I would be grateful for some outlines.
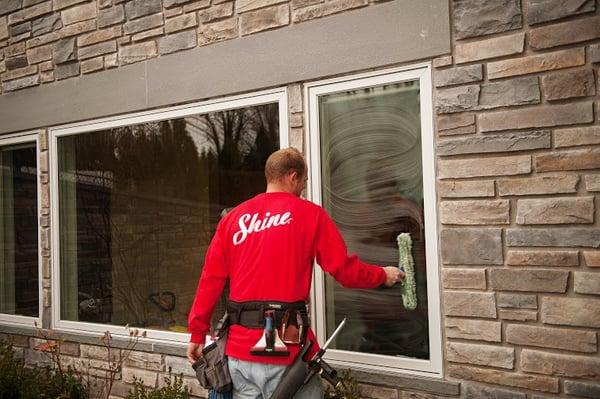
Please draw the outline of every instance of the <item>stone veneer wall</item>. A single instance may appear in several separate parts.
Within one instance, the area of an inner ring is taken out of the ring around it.
[[[1,93],[12,91],[133,63],[175,52],[302,22],[351,9],[368,6],[377,1],[361,0],[336,0],[326,2],[322,0],[237,0],[233,1],[213,0],[2,0],[0,4],[0,63]]]
[[[437,126],[436,149],[443,295],[445,370],[448,378],[462,380],[463,396],[472,398],[499,398],[600,397],[600,357],[598,349],[598,331],[600,324],[600,138],[598,90],[598,69],[600,61],[600,5],[594,0],[468,0],[452,2],[453,54],[434,60],[434,91]]]
[[[433,60],[442,286],[444,364],[445,380],[358,372],[364,397],[398,399],[471,398],[511,398],[544,399],[554,397],[600,398],[600,359],[598,348],[600,321],[600,229],[597,194],[600,190],[600,134],[597,85],[600,56],[600,5],[595,0],[452,0],[453,54]],[[119,0],[7,0],[0,2],[0,78],[5,92],[127,64],[174,52],[368,5],[368,0],[298,1],[238,1],[135,0],[127,2]],[[151,386],[158,386],[169,368],[186,374],[185,381],[199,397],[207,395],[193,379],[181,346],[142,342],[129,360],[112,394],[124,397],[134,374]],[[44,322],[47,327],[50,302],[50,268],[48,154],[47,132],[41,129],[40,147],[42,250]],[[69,362],[99,367],[97,360],[105,356],[96,339],[65,333],[64,356]],[[288,85],[291,144],[301,149],[304,145],[302,84]],[[33,364],[46,361],[33,349],[40,341],[15,328],[0,334],[0,338],[12,341]]]

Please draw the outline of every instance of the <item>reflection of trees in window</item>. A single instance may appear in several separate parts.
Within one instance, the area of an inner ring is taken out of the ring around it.
[[[161,328],[186,325],[188,310],[194,296],[204,254],[223,208],[233,206],[265,189],[263,170],[267,156],[278,147],[278,110],[277,103],[202,115],[122,127],[60,138],[60,151],[73,154],[61,159],[61,185],[66,181],[75,182],[76,200],[61,201],[61,212],[69,212],[64,208],[73,208],[70,237],[61,237],[63,243],[74,239],[76,250],[62,255],[74,258],[76,263],[63,269],[72,269],[76,291],[62,297],[72,310],[62,314],[69,319],[116,324],[131,324]],[[68,229],[69,223],[61,223],[61,231]]]

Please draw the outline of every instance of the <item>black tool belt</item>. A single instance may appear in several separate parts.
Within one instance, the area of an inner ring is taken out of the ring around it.
[[[227,312],[229,315],[229,321],[230,325],[238,324],[250,329],[260,329],[264,328],[265,319],[264,316],[266,310],[274,310],[274,322],[275,328],[280,328],[285,318],[286,314],[293,312],[297,312],[305,327],[308,328],[309,323],[306,303],[304,301],[292,302],[292,303],[272,301],[257,301],[237,302],[229,300],[227,304]],[[292,320],[295,325],[296,320],[295,318]]]

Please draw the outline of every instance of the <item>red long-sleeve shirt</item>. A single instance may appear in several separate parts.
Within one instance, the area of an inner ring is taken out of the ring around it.
[[[196,296],[189,315],[188,326],[192,342],[203,344],[210,327],[211,315],[228,277],[230,281],[230,299],[237,302],[254,301],[278,301],[285,302],[306,301],[309,295],[314,259],[328,273],[344,286],[351,288],[373,288],[385,283],[386,275],[381,267],[361,262],[355,255],[348,256],[347,249],[342,237],[334,223],[322,208],[308,201],[286,192],[261,193],[236,207],[222,219],[208,249]],[[239,359],[274,364],[290,364],[299,350],[298,345],[287,345],[291,356],[281,357],[252,356],[249,349],[261,338],[262,330],[233,325],[229,330],[226,353]],[[313,332],[309,331],[308,338],[316,341]]]

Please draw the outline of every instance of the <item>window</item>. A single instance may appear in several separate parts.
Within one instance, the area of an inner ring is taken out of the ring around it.
[[[0,320],[9,322],[31,324],[39,319],[40,305],[39,264],[38,191],[37,146],[37,135],[26,135],[0,138],[0,307]]]
[[[320,340],[325,341],[343,318],[347,317],[347,324],[335,341],[329,355],[331,359],[340,362],[373,367],[389,367],[439,375],[441,371],[441,356],[436,239],[436,232],[430,75],[429,67],[370,75],[343,80],[316,83],[307,86],[310,140],[311,180],[311,198],[320,203],[335,221],[346,241],[349,252],[358,254],[365,262],[382,265],[397,265],[399,256],[396,238],[399,233],[409,233],[412,239],[417,289],[418,306],[414,311],[403,308],[400,286],[367,290],[346,290],[318,268],[316,273],[314,313]]]
[[[101,331],[109,326],[134,326],[149,330],[151,337],[185,340],[185,336],[173,334],[187,332],[187,315],[194,297],[206,250],[224,211],[265,190],[264,165],[268,156],[282,145],[287,145],[287,139],[280,139],[280,133],[287,130],[285,91],[202,105],[114,121],[101,122],[53,131],[54,159],[57,176],[55,190],[58,219],[57,244],[59,272],[58,307],[55,311],[60,327]],[[224,312],[217,308],[216,317]]]

